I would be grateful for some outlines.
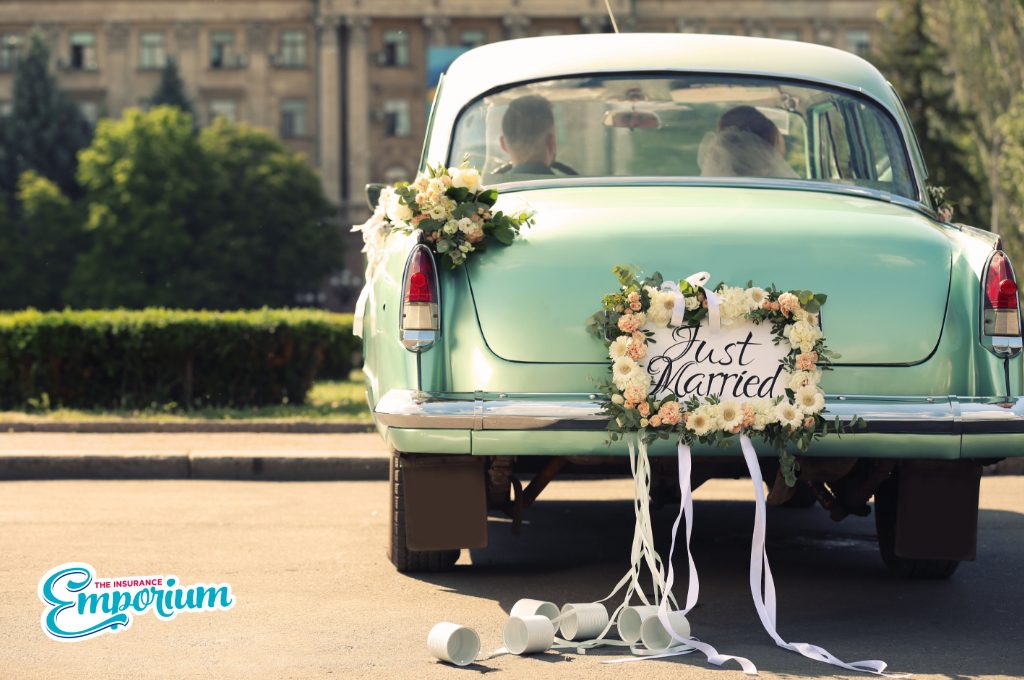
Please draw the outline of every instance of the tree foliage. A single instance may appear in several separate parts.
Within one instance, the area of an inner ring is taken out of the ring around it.
[[[147,113],[129,109],[121,120],[101,122],[92,145],[82,153],[79,174],[88,210],[86,225],[93,243],[74,271],[66,298],[74,306],[155,306],[222,309],[247,307],[294,305],[300,292],[316,290],[324,276],[341,262],[340,234],[325,222],[333,212],[322,193],[318,179],[301,158],[265,132],[221,120],[196,136],[191,116],[177,107],[159,106]]]
[[[18,63],[14,82],[12,112],[4,125],[5,131],[4,145],[8,158],[0,160],[9,167],[4,175],[10,180],[28,169],[52,181],[69,197],[78,197],[79,189],[76,179],[77,153],[89,144],[92,130],[76,103],[57,87],[56,79],[49,69],[49,51],[40,34],[34,33],[30,36],[27,54]]]
[[[976,147],[970,140],[972,114],[958,103],[954,95],[953,77],[947,72],[948,54],[946,48],[935,39],[928,17],[929,11],[926,0],[901,0],[885,9],[881,24],[885,27],[884,37],[875,62],[901,96],[917,135],[929,173],[928,184],[948,188],[947,197],[956,204],[955,220],[983,227],[988,227],[989,215],[988,188],[980,172],[980,160]]]
[[[172,58],[168,58],[161,72],[160,81],[150,101],[151,106],[159,106],[163,105],[176,107],[187,113],[194,113],[191,102],[186,95],[184,84],[179,73],[176,61]]]

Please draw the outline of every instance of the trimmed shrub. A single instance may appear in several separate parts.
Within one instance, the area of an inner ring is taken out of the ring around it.
[[[34,400],[48,400],[49,405],[82,408],[142,408],[173,403],[186,408],[206,406],[251,406],[303,402],[326,357],[343,364],[357,347],[351,334],[352,316],[313,310],[263,310],[230,312],[187,311],[152,308],[138,311],[116,310],[41,312],[30,310],[0,315],[0,408],[19,408]]]

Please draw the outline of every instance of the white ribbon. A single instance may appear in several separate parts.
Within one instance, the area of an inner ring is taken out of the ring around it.
[[[756,452],[748,436],[742,434],[740,438],[741,449],[753,483],[755,495],[755,520],[750,559],[750,586],[756,610],[765,629],[779,647],[798,653],[810,659],[823,662],[849,670],[876,674],[888,677],[908,677],[907,674],[893,674],[883,672],[888,665],[882,660],[870,660],[845,663],[821,647],[807,643],[788,643],[776,631],[776,595],[773,578],[765,548],[766,526],[766,503],[764,487]],[[763,570],[763,592],[762,587],[762,566]]]
[[[708,312],[709,330],[717,333],[720,329],[720,297],[713,291],[704,286],[710,278],[710,274],[706,272],[697,272],[684,280],[692,286],[703,290],[708,304]],[[674,281],[664,281],[659,289],[664,292],[671,292],[674,296],[674,302],[671,325],[676,326],[682,325],[686,309],[685,304],[685,297],[680,290],[678,284]]]

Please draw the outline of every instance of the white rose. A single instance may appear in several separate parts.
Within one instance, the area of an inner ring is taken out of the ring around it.
[[[445,223],[442,229],[444,233],[450,235],[454,234],[460,230],[457,223],[453,221],[449,221]]]
[[[477,193],[480,189],[482,185],[482,180],[479,171],[473,168],[456,168],[451,171],[452,185],[457,188],[465,188],[472,193]]]
[[[631,386],[639,388],[645,392],[650,388],[651,377],[639,366],[637,366],[635,371],[629,376],[626,382],[626,388]]]
[[[400,222],[404,223],[412,219],[413,215],[412,209],[403,202],[398,193],[392,192],[387,197],[387,203],[385,208],[385,212],[389,220],[396,223]]]
[[[622,405],[624,402],[624,397],[620,394],[614,394],[610,397],[612,402],[618,405]]]
[[[458,225],[458,229],[464,233],[467,233],[475,227],[475,223],[469,218],[465,217],[458,220],[457,225]]]
[[[794,392],[808,386],[816,386],[820,380],[820,371],[816,370],[814,371],[796,371],[791,376],[788,387]]]
[[[720,309],[722,326],[727,328],[742,323],[746,314],[753,309],[751,301],[744,288],[724,287],[720,293]]]
[[[684,298],[685,304],[686,309],[690,311],[697,309],[700,305],[699,299],[695,296],[688,296]]]
[[[792,346],[797,347],[803,352],[808,352],[812,351],[817,341],[821,339],[822,335],[821,331],[816,327],[804,321],[797,321],[796,323],[789,325],[784,329],[784,333]]]
[[[613,360],[615,360],[626,356],[626,353],[630,336],[623,335],[616,338],[609,346],[609,357]]]

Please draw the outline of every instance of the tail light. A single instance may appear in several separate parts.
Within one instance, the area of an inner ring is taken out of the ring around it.
[[[1021,349],[1021,322],[1017,284],[1010,260],[1003,251],[997,250],[990,257],[987,263],[982,281],[982,334],[992,340],[993,349],[997,354],[1013,356]]]
[[[429,248],[422,244],[414,247],[410,253],[406,265],[403,280],[403,295],[400,316],[400,332],[402,344],[410,351],[421,352],[431,347],[436,341],[440,334],[439,301],[439,288],[435,261]]]

